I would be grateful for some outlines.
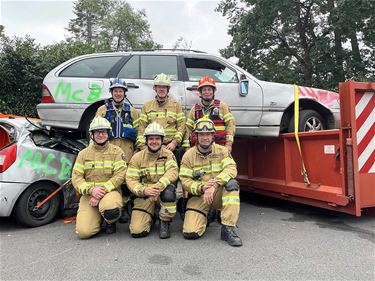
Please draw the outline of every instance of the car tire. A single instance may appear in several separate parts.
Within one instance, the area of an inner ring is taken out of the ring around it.
[[[40,182],[32,185],[27,188],[20,197],[16,204],[14,211],[14,217],[17,222],[21,225],[29,227],[35,227],[47,224],[52,221],[55,217],[59,209],[60,201],[60,196],[57,194],[54,196],[42,206],[38,210],[34,210],[38,203],[41,202],[55,190],[57,189],[53,184],[45,182]]]
[[[324,120],[320,114],[314,110],[301,110],[299,113],[299,125],[298,132],[318,131],[323,130],[325,129],[325,125]],[[293,116],[290,121],[288,129],[288,132],[294,132],[294,116]]]

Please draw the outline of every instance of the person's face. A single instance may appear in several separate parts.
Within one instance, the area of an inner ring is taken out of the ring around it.
[[[112,95],[114,102],[119,103],[120,103],[124,100],[125,94],[125,90],[122,88],[113,88],[112,91]]]
[[[201,98],[205,101],[209,101],[213,100],[214,94],[214,88],[210,86],[205,86],[201,88]]]
[[[197,133],[197,137],[198,143],[203,149],[208,149],[211,145],[213,141],[214,134],[209,132],[200,132],[202,133]]]
[[[93,136],[94,140],[97,144],[101,144],[105,143],[108,139],[108,130],[102,129],[100,130],[96,130],[93,132]]]
[[[156,85],[155,84],[154,89],[157,95],[160,99],[165,99],[168,94],[168,87],[166,86]]]
[[[151,151],[158,151],[160,148],[162,144],[162,137],[160,136],[155,135],[151,135],[147,137],[147,145]]]

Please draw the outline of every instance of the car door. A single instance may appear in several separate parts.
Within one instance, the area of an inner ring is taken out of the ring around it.
[[[79,59],[78,61],[72,63],[56,73],[56,77],[53,84],[47,82],[53,97],[56,103],[85,103],[90,104],[98,100],[101,100],[109,97],[108,86],[109,88],[109,81],[108,76],[111,70],[125,58],[121,55],[101,56],[92,57]]]
[[[127,80],[129,90],[127,94],[127,97],[130,103],[135,107],[140,110],[145,102],[155,98],[155,93],[153,89],[153,79],[157,74],[164,73],[170,77],[172,82],[169,94],[170,97],[179,101],[184,105],[184,84],[180,78],[181,74],[179,68],[177,55],[136,54],[132,56],[124,65],[118,74],[118,77]]]
[[[183,60],[186,68],[186,79],[185,83],[186,97],[186,109],[188,113],[195,103],[199,101],[199,93],[196,89],[199,80],[206,75],[210,76],[216,81],[217,91],[215,94],[215,98],[219,99],[228,104],[236,120],[237,128],[255,127],[259,126],[262,114],[262,91],[259,85],[242,73],[228,62],[223,59],[212,57],[199,57],[191,55],[185,55]],[[246,94],[243,88],[241,91],[240,76],[244,80],[246,87]]]

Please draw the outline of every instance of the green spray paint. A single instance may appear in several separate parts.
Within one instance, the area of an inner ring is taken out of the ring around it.
[[[86,101],[89,102],[93,102],[99,99],[103,91],[103,89],[99,86],[101,85],[95,84],[96,83],[91,84],[91,87],[87,97],[85,98],[83,97],[83,93],[85,92],[83,88],[79,88],[72,92],[72,83],[68,82],[69,83],[64,83],[63,81],[59,81],[55,93],[56,100],[59,96],[64,96],[65,98],[65,102],[73,101],[78,102]]]
[[[43,154],[39,151],[32,152],[32,150],[28,150],[22,155],[18,168],[22,168],[26,165],[29,165],[31,169],[35,170],[38,174],[42,172],[47,175],[58,175],[59,180],[66,180],[70,178],[72,167],[72,162],[68,159],[61,156],[59,165],[60,169],[58,170],[50,166],[58,166],[52,163],[58,161],[53,153],[49,153],[43,160]]]

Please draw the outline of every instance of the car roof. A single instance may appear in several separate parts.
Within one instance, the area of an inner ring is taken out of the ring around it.
[[[21,128],[25,127],[29,130],[32,130],[32,128],[37,128],[31,124],[30,123],[26,118],[22,117],[8,117],[6,118],[0,118],[0,123],[4,123],[9,124],[13,126],[17,127],[17,129],[21,129]],[[42,127],[41,122],[40,124],[40,119],[31,118],[30,121],[40,127]]]

